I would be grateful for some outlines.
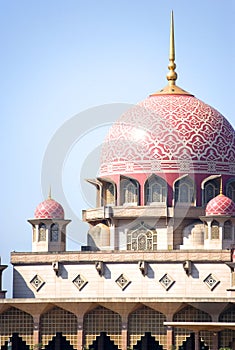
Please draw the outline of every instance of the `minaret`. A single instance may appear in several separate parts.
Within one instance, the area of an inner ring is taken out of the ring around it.
[[[66,251],[66,227],[71,220],[64,220],[64,210],[62,206],[57,202],[51,198],[51,190],[50,188],[48,198],[37,206],[33,219],[28,220],[32,226],[33,230],[32,241],[32,252],[61,252]]]

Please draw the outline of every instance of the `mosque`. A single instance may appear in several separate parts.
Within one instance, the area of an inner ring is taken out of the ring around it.
[[[87,180],[94,186],[97,196],[97,207],[83,211],[83,220],[88,223],[87,245],[82,247],[80,251],[66,251],[66,228],[70,221],[66,219],[62,205],[50,197],[37,206],[33,218],[28,220],[32,228],[32,252],[11,252],[11,262],[13,269],[13,298],[7,299],[0,284],[0,350],[27,350],[31,349],[60,350],[195,350],[235,349],[235,202],[235,131],[229,122],[216,110],[177,85],[174,42],[173,13],[171,19],[168,83],[166,87],[152,94],[122,115],[113,125],[104,141],[101,153],[99,177]],[[0,265],[0,280],[6,265]]]

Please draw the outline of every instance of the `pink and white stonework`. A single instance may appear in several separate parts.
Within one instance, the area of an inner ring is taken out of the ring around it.
[[[123,115],[111,128],[104,142],[101,158],[100,176],[107,176],[115,174],[134,174],[136,179],[138,173],[150,174],[154,172],[163,173],[185,172],[211,174],[211,172],[230,174],[235,174],[235,133],[230,123],[216,110],[193,96],[187,95],[173,95],[166,95],[150,96]]]
[[[235,216],[235,204],[231,199],[224,195],[221,194],[210,200],[206,207],[206,215],[214,215]]]
[[[62,206],[57,202],[53,199],[49,198],[39,204],[36,209],[34,215],[35,218],[48,219],[64,219],[64,210]]]
[[[173,350],[202,350],[235,349],[235,133],[233,127],[219,112],[175,85],[174,46],[172,42],[167,87],[145,99],[119,118],[111,128],[104,142],[98,178],[89,180],[97,194],[96,206],[83,211],[83,221],[88,224],[87,243],[76,251],[66,251],[66,227],[70,220],[65,220],[63,206],[50,198],[37,205],[33,219],[28,220],[32,228],[32,252],[11,252],[11,262],[13,266],[13,298],[8,300],[0,293],[0,350],[7,350],[12,345],[12,350],[27,350],[40,347],[46,350]],[[0,265],[0,273],[5,268]]]

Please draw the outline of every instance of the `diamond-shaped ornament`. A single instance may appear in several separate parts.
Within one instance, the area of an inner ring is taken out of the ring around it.
[[[88,282],[80,273],[73,281],[74,285],[80,290],[82,290]]]

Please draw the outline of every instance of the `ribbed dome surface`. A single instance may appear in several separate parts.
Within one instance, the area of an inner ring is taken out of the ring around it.
[[[39,204],[36,209],[34,215],[35,218],[50,219],[64,219],[64,210],[62,206],[57,202],[54,200],[50,198],[47,199]]]
[[[221,194],[217,196],[209,201],[206,207],[206,215],[214,215],[235,216],[235,204],[231,199],[224,195]]]
[[[100,176],[108,176],[114,174],[137,174],[141,173],[150,174],[154,172],[172,173],[181,172],[207,174],[224,172],[231,175],[234,171],[235,159],[235,133],[232,126],[218,111],[191,95],[181,95],[152,95],[125,113],[111,128],[104,142],[101,155]]]

